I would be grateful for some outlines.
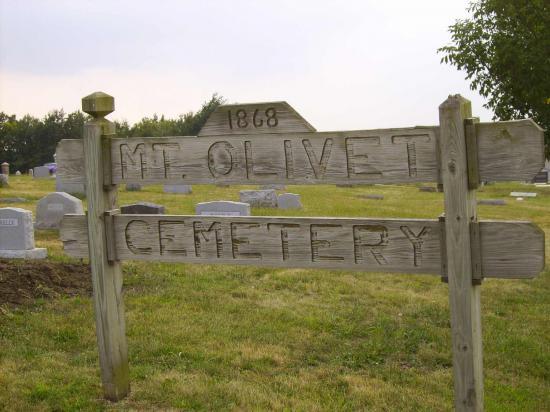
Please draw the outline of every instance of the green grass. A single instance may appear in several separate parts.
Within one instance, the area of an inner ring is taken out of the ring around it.
[[[102,399],[91,298],[79,297],[37,301],[33,306],[15,309],[4,307],[0,321],[0,410],[231,410],[452,410],[453,393],[447,285],[434,276],[247,267],[124,262],[125,301],[132,393],[127,399],[115,405]],[[485,280],[482,287],[485,400],[487,411],[537,411],[550,409],[550,270],[547,263],[545,271],[535,280]],[[348,188],[329,186],[290,186],[287,191],[302,194],[303,211],[275,211],[279,215],[435,218],[443,211],[443,194],[419,192],[416,186],[367,186]],[[479,218],[535,221],[550,238],[550,189],[514,184],[495,184],[480,189],[478,198],[506,198],[508,205],[499,207],[479,206]],[[170,214],[192,214],[196,202],[223,199],[238,200],[238,187],[224,188],[194,185],[192,195],[163,194],[161,186],[146,187],[140,192],[120,191],[120,204],[141,200],[164,204]],[[11,176],[11,188],[0,190],[0,197],[27,197],[33,202],[7,205],[34,210],[36,200],[54,190],[54,182]],[[37,246],[48,247],[50,260],[66,261],[56,231],[37,231]],[[538,191],[538,197],[518,202],[507,196],[511,190]],[[378,193],[386,197],[382,201],[357,198],[357,194]],[[270,215],[272,210],[254,210],[255,215]],[[545,256],[550,256],[548,242]]]

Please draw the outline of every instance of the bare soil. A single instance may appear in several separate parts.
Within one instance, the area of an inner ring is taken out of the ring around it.
[[[63,263],[44,261],[24,261],[0,259],[0,305],[19,305],[30,304],[38,298],[53,298],[61,296],[91,295],[92,291],[91,275],[89,265],[85,264]]]

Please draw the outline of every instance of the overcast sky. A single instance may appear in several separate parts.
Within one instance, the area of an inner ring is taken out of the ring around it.
[[[51,109],[62,108],[67,112],[79,109],[81,97],[97,90],[115,96],[116,110],[109,118],[133,122],[156,113],[174,116],[196,109],[216,91],[231,102],[287,101],[318,130],[354,129],[438,124],[438,104],[450,94],[459,93],[472,100],[474,114],[488,122],[493,114],[482,107],[484,100],[470,89],[464,75],[451,66],[441,64],[436,50],[449,42],[448,25],[466,16],[467,0],[385,1],[364,0],[352,1],[249,1],[239,0],[149,1],[0,0],[0,110],[19,116],[28,113],[41,117]]]

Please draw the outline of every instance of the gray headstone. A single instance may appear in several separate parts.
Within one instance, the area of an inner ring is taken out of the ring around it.
[[[161,205],[156,204],[147,202],[140,202],[132,204],[121,206],[120,210],[122,214],[165,214],[165,207]]]
[[[1,174],[8,175],[9,177],[10,172],[9,167],[9,163],[5,162],[4,162],[0,165],[0,170]]]
[[[48,167],[46,166],[38,166],[33,168],[33,177],[36,178],[46,178],[50,177],[50,171]]]
[[[278,207],[281,209],[301,209],[302,205],[299,194],[287,193],[278,195],[277,199],[278,203]]]
[[[15,174],[17,176],[21,176],[21,173],[18,169]]]
[[[480,205],[492,205],[496,206],[501,205],[506,205],[506,204],[505,200],[501,199],[480,199],[476,202]]]
[[[362,194],[357,196],[360,197],[358,198],[377,200],[383,200],[384,198],[384,196],[379,194]]]
[[[86,193],[85,184],[83,183],[74,183],[62,182],[59,177],[59,176],[56,175],[56,191],[59,192],[65,192],[71,194],[76,194],[85,195]]]
[[[209,202],[203,202],[196,205],[196,215],[215,216],[250,216],[250,206],[248,203],[244,203],[231,201],[213,201]]]
[[[286,186],[283,184],[270,184],[266,185],[262,185],[261,187],[261,190],[267,190],[271,189],[276,190],[286,190]]]
[[[25,198],[17,197],[8,197],[6,198],[0,198],[0,203],[23,203],[29,201]]]
[[[9,258],[45,258],[47,254],[46,248],[35,248],[34,239],[34,232],[32,220],[32,212],[24,209],[7,207],[9,208],[0,208],[0,257]]]
[[[126,191],[141,191],[142,188],[140,184],[134,183],[129,183],[127,184],[126,185]]]
[[[8,179],[8,175],[0,174],[0,187],[7,187],[9,186]]]
[[[175,193],[188,194],[192,193],[192,189],[191,185],[187,185],[181,184],[180,185],[177,184],[173,185],[164,185],[162,190],[166,193]]]
[[[273,208],[277,208],[277,195],[275,190],[270,189],[268,190],[244,190],[240,191],[240,201],[244,203],[248,203],[252,207]]]
[[[437,190],[437,188],[436,187],[426,186],[421,186],[419,189],[420,192],[436,192]]]
[[[81,200],[65,192],[55,192],[49,194],[38,201],[36,211],[36,218],[35,229],[59,229],[62,218],[66,214],[84,214],[82,202]]]

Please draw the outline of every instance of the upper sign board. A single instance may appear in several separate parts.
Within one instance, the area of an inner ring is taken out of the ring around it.
[[[106,183],[177,184],[217,183],[222,184],[350,184],[440,182],[440,172],[437,142],[439,126],[328,132],[317,132],[285,102],[220,106],[210,117],[198,137],[126,138],[112,138],[106,153],[105,174],[109,177]],[[491,123],[477,123],[475,127],[479,164],[479,176],[482,181],[530,180],[543,168],[543,130],[530,120]],[[84,157],[82,140],[62,140],[57,147],[58,179],[64,183],[84,183]]]

